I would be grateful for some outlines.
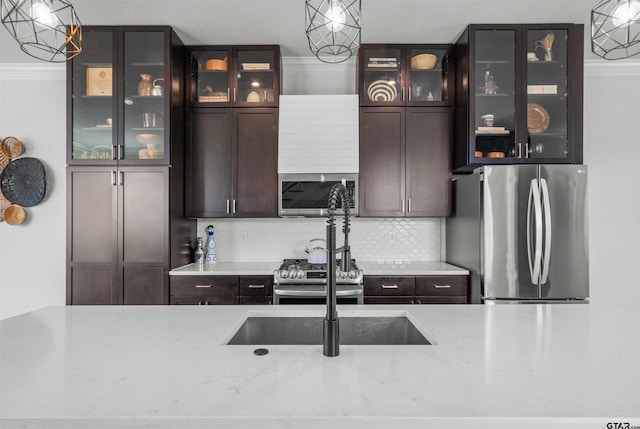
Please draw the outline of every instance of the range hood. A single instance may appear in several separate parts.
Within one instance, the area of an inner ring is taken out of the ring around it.
[[[359,173],[358,149],[359,125],[358,94],[341,95],[281,95],[279,105],[279,131],[278,174],[301,173]]]

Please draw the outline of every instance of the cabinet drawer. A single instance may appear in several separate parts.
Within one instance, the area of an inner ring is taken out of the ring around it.
[[[241,296],[271,296],[273,292],[273,276],[239,276],[239,288]]]
[[[467,296],[467,290],[468,276],[416,276],[416,296]]]
[[[214,298],[220,298],[229,300],[233,299],[237,300],[239,288],[238,287],[238,277],[234,276],[172,276],[170,283],[170,296],[193,297],[199,297],[204,296]]]
[[[364,292],[365,296],[374,296],[378,295],[389,296],[410,296],[415,295],[415,277],[411,276],[396,276],[392,277],[378,276],[364,276]]]

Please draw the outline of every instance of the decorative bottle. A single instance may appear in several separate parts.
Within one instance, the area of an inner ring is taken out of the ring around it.
[[[214,227],[210,224],[206,229],[206,231],[208,236],[206,244],[206,248],[205,261],[206,264],[216,264],[216,248],[214,236]]]
[[[492,75],[490,70],[487,69],[485,72],[484,81],[484,93],[493,95],[497,93],[497,88],[494,76]]]
[[[205,256],[203,246],[203,241],[202,237],[197,237],[197,246],[195,252],[195,261],[198,265],[202,265],[204,264]]]
[[[141,79],[138,84],[137,91],[139,96],[151,96],[152,86],[153,88],[153,83],[151,79],[153,77],[149,74],[140,74]]]

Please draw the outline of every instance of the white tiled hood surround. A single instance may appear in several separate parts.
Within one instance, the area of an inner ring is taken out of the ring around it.
[[[306,258],[305,247],[311,238],[326,238],[326,218],[283,218],[281,219],[198,219],[198,236],[206,237],[205,228],[209,225],[213,225],[215,229],[217,260],[221,262],[278,261],[284,258]],[[349,238],[353,257],[363,261],[440,261],[442,236],[441,219],[437,218],[405,219],[391,218],[354,218],[352,222]],[[338,245],[342,244],[342,217],[337,217],[336,228]]]

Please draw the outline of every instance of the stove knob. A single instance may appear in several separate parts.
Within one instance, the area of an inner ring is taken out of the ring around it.
[[[288,271],[286,270],[281,270],[280,273],[281,277],[284,278],[288,278]]]
[[[298,270],[297,273],[297,277],[299,278],[303,278],[304,276],[304,271],[300,270]]]
[[[350,270],[349,273],[349,278],[353,278],[352,279],[356,278],[357,274],[355,270]]]

